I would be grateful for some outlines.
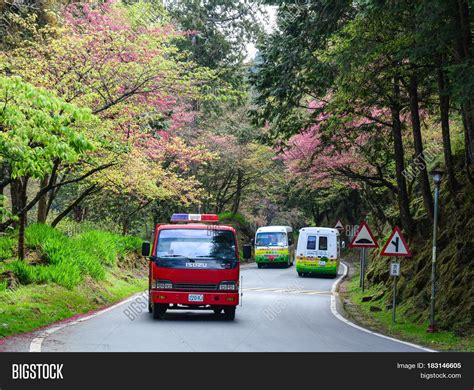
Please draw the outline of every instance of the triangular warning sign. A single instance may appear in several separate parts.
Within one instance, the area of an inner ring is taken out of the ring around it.
[[[341,221],[339,220],[338,220],[334,227],[334,228],[339,229],[344,229],[344,227]]]
[[[349,246],[351,248],[374,248],[379,246],[369,227],[364,220],[360,225],[356,233]]]
[[[385,256],[400,256],[411,257],[412,255],[410,250],[407,244],[399,227],[397,225],[393,231],[391,235],[385,244],[380,255]]]

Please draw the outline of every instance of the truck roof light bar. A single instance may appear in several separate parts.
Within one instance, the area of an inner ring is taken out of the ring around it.
[[[188,214],[174,213],[171,218],[171,222],[218,222],[219,220],[218,215],[214,214]]]

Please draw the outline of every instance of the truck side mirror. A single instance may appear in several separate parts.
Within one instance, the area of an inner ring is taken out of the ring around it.
[[[288,246],[294,245],[293,244],[293,243],[292,239],[288,239]]]
[[[142,256],[149,256],[150,254],[150,243],[148,242],[143,242],[142,245]]]
[[[247,244],[243,246],[243,257],[245,260],[249,260],[251,258],[252,254],[252,246],[248,244]]]
[[[255,246],[255,240],[253,237],[251,240],[251,246]]]

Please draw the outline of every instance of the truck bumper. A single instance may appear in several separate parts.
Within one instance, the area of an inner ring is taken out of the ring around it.
[[[239,292],[195,292],[189,291],[185,292],[181,292],[166,290],[159,290],[153,289],[151,292],[151,298],[153,303],[160,304],[177,304],[195,306],[209,305],[214,306],[235,306],[239,304]],[[198,296],[202,296],[202,301],[190,300],[190,295],[195,297]]]

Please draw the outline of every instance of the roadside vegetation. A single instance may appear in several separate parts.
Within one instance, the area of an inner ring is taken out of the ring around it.
[[[124,298],[130,294],[144,290],[147,284],[147,263],[138,253],[141,246],[141,240],[131,236],[123,236],[107,232],[92,230],[70,237],[58,230],[45,225],[35,224],[26,228],[26,253],[24,261],[16,259],[12,256],[16,250],[14,237],[0,237],[3,250],[0,262],[0,336],[4,336],[29,331],[41,326],[98,308]]]
[[[426,332],[429,322],[427,318],[421,322],[418,315],[414,314],[411,305],[404,301],[398,302],[396,310],[396,323],[392,323],[392,302],[387,290],[391,287],[382,283],[371,285],[362,293],[359,284],[359,274],[357,270],[341,288],[341,295],[345,312],[350,319],[360,325],[384,334],[403,340],[421,345],[439,351],[453,351],[474,352],[474,339],[465,337],[457,332],[451,331],[440,331],[432,334]]]

